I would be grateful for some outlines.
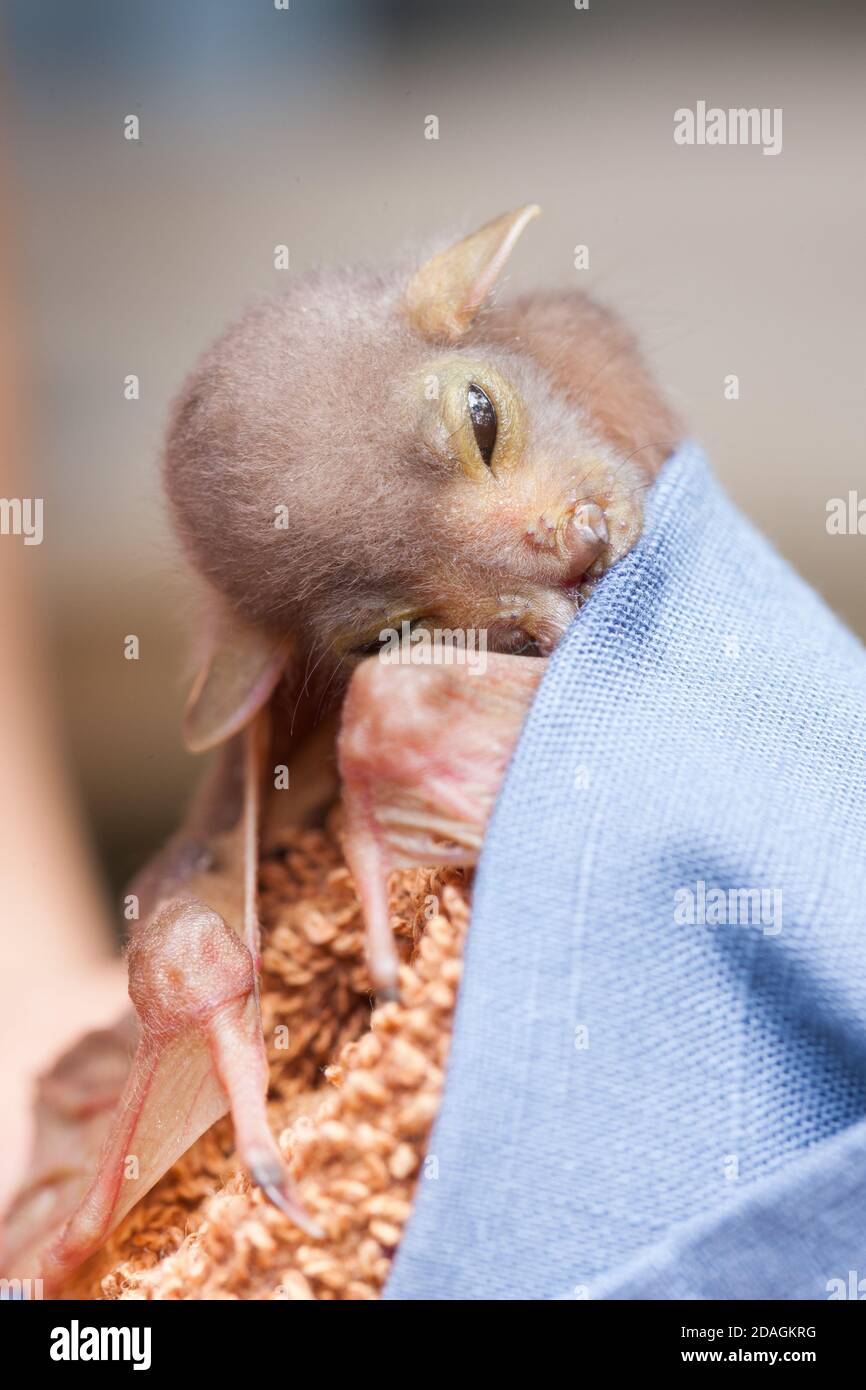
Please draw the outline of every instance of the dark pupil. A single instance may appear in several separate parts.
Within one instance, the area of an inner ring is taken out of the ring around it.
[[[478,386],[472,383],[468,386],[468,403],[470,416],[478,449],[485,464],[490,466],[497,435],[497,419],[495,409],[487,394]]]

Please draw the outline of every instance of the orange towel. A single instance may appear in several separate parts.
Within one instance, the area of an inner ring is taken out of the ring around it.
[[[440,1099],[468,916],[468,887],[462,871],[404,871],[392,879],[393,922],[403,944],[402,1001],[371,1011],[370,984],[363,960],[363,935],[356,899],[339,851],[336,811],[323,830],[291,830],[261,866],[261,915],[263,927],[262,1009],[271,1067],[270,1116],[306,1206],[327,1235],[317,1243],[296,1229],[250,1185],[235,1159],[230,1121],[219,1121],[154,1187],[65,1291],[77,1297],[120,1299],[367,1299],[379,1296],[409,1212],[416,1182],[437,1180],[435,1155],[424,1155]]]

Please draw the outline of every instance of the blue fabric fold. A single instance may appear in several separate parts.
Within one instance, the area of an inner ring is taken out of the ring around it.
[[[729,502],[697,447],[686,445],[669,461],[650,494],[644,533],[635,550],[607,575],[558,648],[533,705],[490,823],[479,869],[445,1093],[412,1214],[385,1294],[390,1299],[552,1299],[576,1297],[827,1297],[827,1281],[846,1275],[859,1244],[866,1279],[866,1132],[853,1129],[866,1115],[866,652]],[[828,1219],[835,1174],[847,1176],[845,1220]],[[715,1286],[696,1275],[709,1251],[724,1272]],[[805,1226],[823,1234],[797,1244],[797,1208]],[[795,1250],[801,1265],[789,1272],[781,1253]],[[747,1241],[750,1259],[722,1259]]]

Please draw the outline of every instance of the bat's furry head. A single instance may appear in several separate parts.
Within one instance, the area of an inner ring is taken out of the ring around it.
[[[428,261],[377,272],[351,267],[318,271],[295,280],[287,293],[252,310],[217,342],[190,377],[173,414],[166,459],[166,482],[181,535],[198,569],[241,617],[263,632],[290,637],[307,664],[330,678],[402,619],[435,626],[485,628],[491,649],[546,651],[557,641],[592,579],[629,548],[640,528],[642,488],[678,439],[676,423],[650,380],[628,331],[580,293],[547,293],[492,307],[488,297],[522,228],[538,209],[529,207],[503,217]]]

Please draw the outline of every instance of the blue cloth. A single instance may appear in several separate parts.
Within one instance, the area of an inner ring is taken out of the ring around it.
[[[561,643],[537,694],[491,820],[478,873],[447,1085],[413,1212],[386,1291],[388,1299],[551,1299],[581,1297],[827,1297],[828,1281],[866,1272],[866,988],[866,652],[725,497],[698,449],[687,444],[669,461],[650,495],[644,534],[633,552],[606,576]]]

